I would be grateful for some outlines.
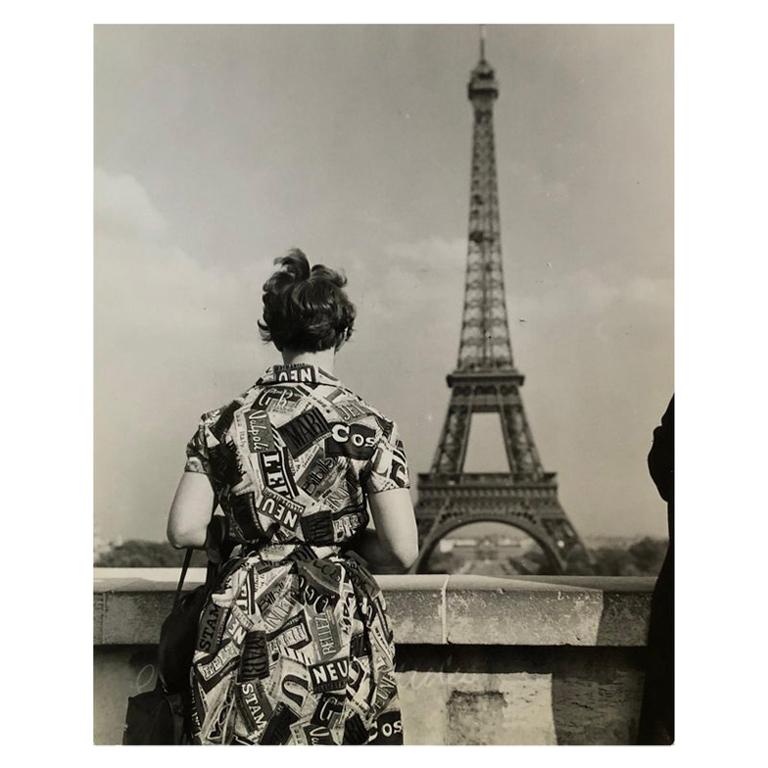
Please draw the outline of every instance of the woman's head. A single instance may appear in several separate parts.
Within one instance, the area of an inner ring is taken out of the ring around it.
[[[322,265],[310,266],[306,256],[301,250],[294,248],[285,255],[274,260],[280,267],[263,285],[263,320],[258,323],[263,340],[273,342],[279,351],[316,352],[332,348],[337,349],[351,336],[355,317],[355,308],[348,298],[344,290],[346,279],[343,275]]]

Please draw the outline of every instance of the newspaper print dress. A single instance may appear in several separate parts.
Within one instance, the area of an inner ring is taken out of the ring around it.
[[[191,674],[191,728],[194,744],[401,744],[404,738],[394,673],[394,645],[382,591],[361,561],[344,549],[369,522],[365,495],[410,486],[406,458],[397,427],[331,375],[312,365],[273,366],[245,393],[226,406],[204,414],[187,448],[186,470],[208,474],[225,521],[228,541],[235,545],[202,612]]]

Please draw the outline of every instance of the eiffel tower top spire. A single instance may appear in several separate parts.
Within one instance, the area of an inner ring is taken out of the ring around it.
[[[514,369],[508,326],[502,264],[500,226],[493,123],[493,103],[498,98],[499,90],[494,71],[485,58],[485,31],[481,26],[480,41],[480,59],[471,73],[467,91],[474,113],[467,264],[465,276],[465,297],[457,368],[457,372],[491,372]]]

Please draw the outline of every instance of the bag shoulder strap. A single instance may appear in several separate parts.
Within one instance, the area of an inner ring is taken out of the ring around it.
[[[194,547],[187,547],[175,595],[174,604],[174,609],[178,605],[186,575],[188,569],[190,564]],[[206,583],[207,585],[215,575],[215,569],[212,573],[212,564],[209,559],[207,566]],[[218,502],[214,494],[211,516],[213,520],[213,514]]]
[[[174,602],[174,608],[176,607],[180,599],[181,594],[187,571],[190,564],[193,552],[193,548],[189,547],[186,551],[185,557],[183,563],[179,580],[176,591]]]

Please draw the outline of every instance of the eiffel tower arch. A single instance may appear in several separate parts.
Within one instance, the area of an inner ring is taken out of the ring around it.
[[[551,571],[564,573],[575,560],[589,561],[586,550],[560,504],[555,473],[545,471],[536,448],[520,394],[525,377],[514,367],[508,324],[503,276],[493,122],[493,104],[500,91],[493,70],[485,59],[484,40],[481,35],[480,61],[471,73],[468,91],[474,114],[468,242],[462,327],[456,369],[446,377],[451,394],[447,413],[430,472],[418,474],[418,500],[416,512],[420,544],[419,556],[411,571],[422,573],[435,546],[451,530],[471,522],[500,522],[514,526],[531,536],[548,556]],[[508,472],[463,472],[473,413],[491,412],[499,415],[508,468]]]

